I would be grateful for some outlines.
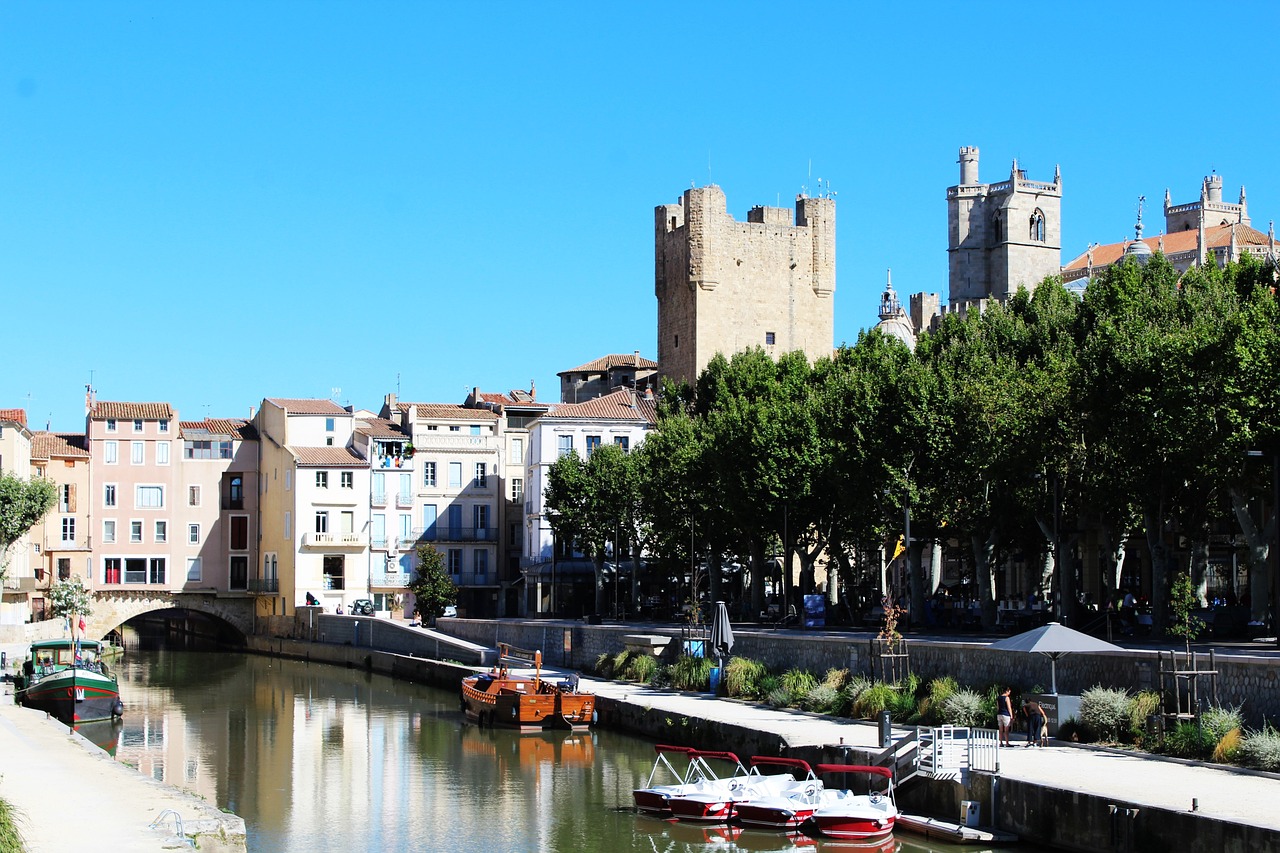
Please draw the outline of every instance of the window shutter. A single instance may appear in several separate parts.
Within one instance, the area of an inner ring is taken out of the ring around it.
[[[68,508],[68,512],[76,513],[76,488],[75,484],[68,484],[68,496],[67,500]]]

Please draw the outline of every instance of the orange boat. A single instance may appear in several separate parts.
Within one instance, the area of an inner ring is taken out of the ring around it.
[[[482,725],[507,727],[527,731],[551,728],[585,730],[589,728],[594,718],[594,694],[579,693],[577,676],[555,682],[541,678],[541,652],[518,649],[505,644],[499,644],[499,663],[490,671],[465,677],[462,681],[462,705],[467,718]],[[533,677],[512,674],[508,668],[512,663],[534,668]]]

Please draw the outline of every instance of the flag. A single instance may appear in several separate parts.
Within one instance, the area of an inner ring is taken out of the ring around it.
[[[905,536],[900,536],[896,544],[895,549],[890,561],[896,560],[899,557],[907,550],[905,542]]]
[[[79,617],[78,626],[79,630],[82,634],[86,631],[87,627],[86,621],[83,615]]]

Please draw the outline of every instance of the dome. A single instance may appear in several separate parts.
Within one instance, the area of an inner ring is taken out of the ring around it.
[[[879,315],[880,321],[874,328],[890,336],[900,340],[910,348],[914,349],[916,343],[914,327],[906,312],[901,305],[892,286],[890,269],[887,274],[887,281],[885,290],[881,297]]]

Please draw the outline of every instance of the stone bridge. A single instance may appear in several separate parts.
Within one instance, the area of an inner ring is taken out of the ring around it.
[[[158,590],[109,590],[93,592],[93,614],[87,620],[86,636],[99,639],[131,619],[152,612],[177,609],[184,609],[208,615],[228,624],[246,636],[253,635],[255,598],[251,596],[220,596],[213,592],[169,592]]]

